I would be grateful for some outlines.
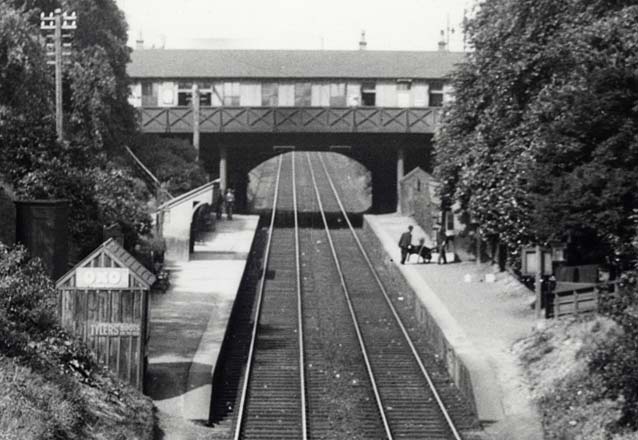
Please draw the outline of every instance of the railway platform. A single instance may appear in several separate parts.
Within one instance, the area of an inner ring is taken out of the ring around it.
[[[364,226],[376,236],[387,257],[385,264],[396,266],[416,295],[415,302],[427,312],[419,314],[440,338],[440,354],[446,361],[450,372],[466,395],[473,394],[477,413],[487,432],[495,440],[543,440],[543,433],[540,416],[532,400],[521,368],[511,349],[513,344],[528,333],[537,323],[533,311],[529,307],[531,294],[507,273],[498,274],[494,283],[484,282],[484,275],[492,270],[487,265],[478,266],[473,262],[457,263],[444,265],[416,263],[416,256],[404,265],[400,265],[400,251],[397,245],[398,239],[410,224],[414,226],[413,242],[423,237],[431,244],[431,240],[412,218],[395,214],[381,215],[365,215]]]
[[[225,219],[217,222],[215,231],[207,241],[196,243],[190,261],[168,268],[171,274],[169,291],[155,295],[151,301],[151,313],[149,351],[149,363],[146,376],[146,392],[153,400],[160,412],[172,417],[204,422],[208,421],[212,388],[212,376],[234,302],[243,274],[258,224],[258,216],[235,215],[231,222]]]

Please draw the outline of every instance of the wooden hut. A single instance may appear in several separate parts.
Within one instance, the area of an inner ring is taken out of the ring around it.
[[[114,239],[111,237],[57,281],[56,286],[59,292],[59,311],[62,325],[82,338],[95,353],[99,361],[110,368],[115,374],[137,388],[142,390],[148,335],[149,309],[148,292],[156,277],[141,264]]]

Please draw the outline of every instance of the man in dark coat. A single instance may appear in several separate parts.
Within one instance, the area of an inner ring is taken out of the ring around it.
[[[225,195],[224,199],[225,201],[227,218],[228,220],[232,220],[233,211],[235,199],[234,190],[230,188],[228,188]]]
[[[222,218],[222,213],[223,207],[225,203],[224,196],[221,191],[220,192],[216,200],[215,206],[216,212],[216,219],[219,220]]]
[[[401,250],[401,264],[404,264],[408,254],[408,252],[411,246],[413,226],[409,226],[408,231],[404,232],[401,236],[398,244]]]
[[[437,246],[439,255],[437,262],[439,264],[447,264],[447,260],[446,256],[447,248],[448,238],[443,227],[441,227],[437,232]]]

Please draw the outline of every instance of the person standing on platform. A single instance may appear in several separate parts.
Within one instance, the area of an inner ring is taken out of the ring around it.
[[[234,205],[235,198],[234,194],[234,190],[230,188],[229,187],[226,191],[225,197],[225,201],[227,217],[228,220],[232,220],[233,209]]]
[[[398,244],[401,250],[401,264],[404,264],[408,254],[408,252],[411,246],[413,225],[408,226],[408,231],[404,232],[401,236]]]
[[[443,227],[440,227],[437,233],[437,241],[438,255],[437,264],[447,264],[446,252],[447,250],[447,242],[448,238]]]
[[[216,218],[219,221],[222,217],[223,206],[225,202],[224,200],[224,196],[220,190],[220,192],[215,202]]]

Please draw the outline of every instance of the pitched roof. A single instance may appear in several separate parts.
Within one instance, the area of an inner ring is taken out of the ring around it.
[[[175,197],[167,201],[158,207],[157,210],[158,211],[166,210],[183,203],[189,201],[193,198],[200,196],[202,193],[212,189],[216,184],[219,185],[219,178],[218,178],[206,183],[185,193]]]
[[[56,284],[56,288],[62,288],[69,280],[78,268],[83,267],[93,260],[99,257],[102,253],[106,253],[124,267],[128,268],[136,277],[149,287],[154,283],[156,279],[155,275],[140,263],[113,238],[109,238],[64,275],[57,280]]]
[[[409,172],[403,176],[400,180],[402,182],[409,179],[413,176],[418,175],[416,174],[420,175],[430,181],[434,181],[434,180],[433,176],[421,168],[422,167],[417,166]]]
[[[430,79],[443,78],[450,74],[454,66],[462,61],[465,55],[461,52],[433,51],[371,51],[367,50],[345,51],[291,50],[193,50],[144,49],[133,51],[127,73],[134,78],[376,78],[417,78]]]
[[[149,287],[155,282],[156,278],[154,274],[145,267],[127,251],[112,237],[101,245],[117,260],[118,260],[132,271],[136,275],[149,285]]]

